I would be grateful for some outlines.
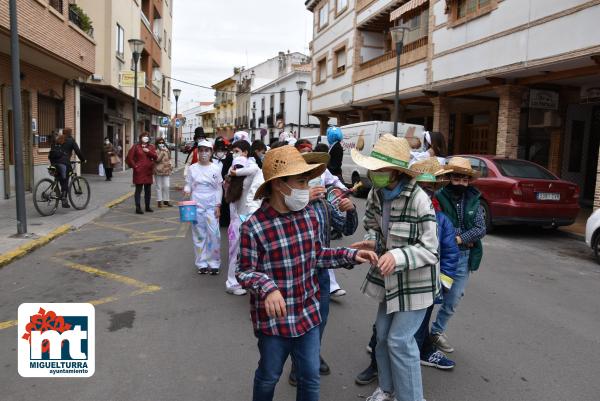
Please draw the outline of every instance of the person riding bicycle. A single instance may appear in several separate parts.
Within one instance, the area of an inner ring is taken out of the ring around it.
[[[48,158],[52,166],[56,168],[61,188],[61,199],[63,208],[69,208],[70,206],[67,197],[69,181],[69,177],[72,171],[71,159],[73,150],[81,162],[85,162],[85,159],[76,141],[72,136],[72,128],[65,128],[58,135],[52,137],[52,142]]]

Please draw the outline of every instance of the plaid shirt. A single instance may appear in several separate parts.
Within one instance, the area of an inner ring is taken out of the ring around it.
[[[299,337],[321,323],[317,268],[336,268],[355,263],[357,251],[346,248],[323,248],[317,236],[318,224],[314,210],[310,206],[300,211],[280,214],[265,201],[261,206],[241,227],[241,247],[236,276],[243,288],[250,290],[251,315],[255,333],[288,337]],[[264,302],[267,294],[279,289],[286,303],[287,315],[281,318],[271,318],[267,315]]]
[[[405,186],[400,195],[391,201],[389,223],[388,227],[382,228],[382,219],[384,204],[381,191],[371,190],[368,197],[364,225],[367,232],[365,240],[375,240],[377,253],[381,255],[389,251],[394,257],[396,261],[395,273],[384,277],[376,267],[371,267],[361,288],[362,292],[381,301],[386,301],[388,313],[425,309],[431,305],[440,291],[437,226],[435,212],[430,198],[412,181]]]
[[[474,222],[474,227],[469,230],[465,229],[463,217],[463,212],[465,199],[464,195],[459,202],[456,202],[456,207],[459,223],[459,227],[455,228],[457,236],[460,236],[462,243],[459,247],[462,249],[470,249],[466,245],[474,242],[484,237],[486,233],[486,227],[484,215],[481,207],[478,208]]]

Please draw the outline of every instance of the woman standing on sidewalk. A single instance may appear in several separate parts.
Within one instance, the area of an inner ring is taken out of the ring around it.
[[[160,209],[163,205],[171,208],[170,199],[170,175],[172,174],[173,168],[170,160],[171,160],[170,150],[166,146],[164,138],[159,138],[156,140],[157,152],[157,158],[154,165],[154,177],[156,185],[157,195],[157,205]]]
[[[128,153],[126,160],[127,165],[133,169],[133,182],[136,186],[135,191],[135,196],[136,214],[144,214],[141,208],[141,195],[142,189],[144,190],[145,212],[153,212],[150,206],[151,196],[151,187],[153,180],[153,175],[154,161],[157,157],[155,147],[149,143],[149,135],[146,131],[139,135],[139,142],[134,145]]]
[[[108,137],[104,139],[104,143],[101,154],[101,159],[105,172],[106,181],[111,181],[112,177],[113,169],[113,156],[117,156],[116,150]]]

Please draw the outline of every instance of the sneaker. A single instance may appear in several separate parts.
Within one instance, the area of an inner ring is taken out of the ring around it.
[[[227,288],[226,291],[229,295],[230,294],[238,296],[242,296],[246,294],[247,292],[245,289],[233,287],[234,288]]]
[[[366,368],[363,372],[359,373],[355,379],[355,383],[361,385],[366,385],[371,383],[378,378],[378,373],[376,364],[371,363],[368,368]]]
[[[343,296],[347,294],[348,293],[344,290],[340,288],[330,293],[330,296],[333,298],[338,298]]]
[[[290,385],[296,387],[297,385],[297,379],[294,366],[292,364],[292,368],[290,372],[288,377],[288,381]]]
[[[221,272],[220,271],[219,269],[210,269],[210,273],[208,274],[213,275],[217,275]]]
[[[324,375],[329,375],[331,372],[329,365],[326,362],[321,356],[320,359],[320,367],[319,369],[320,375],[326,376]]]
[[[171,205],[169,201],[164,201],[163,204],[164,206],[169,207],[173,207],[172,203]]]
[[[371,396],[367,397],[365,401],[394,401],[395,399],[392,395],[392,394],[385,392],[380,388],[378,387],[375,391]]]
[[[206,268],[199,268],[197,272],[199,273],[197,274],[201,274],[204,275],[208,273],[208,269]]]
[[[447,336],[443,333],[432,333],[431,336],[431,342],[440,350],[446,353],[450,353],[454,352],[454,349],[448,341]]]
[[[421,365],[426,366],[434,367],[443,370],[447,370],[455,368],[455,362],[447,358],[445,354],[441,351],[437,350],[431,352],[427,355],[421,358]]]

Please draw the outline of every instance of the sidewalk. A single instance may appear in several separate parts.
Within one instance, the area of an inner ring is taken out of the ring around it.
[[[567,226],[561,227],[560,230],[565,232],[574,237],[578,239],[585,240],[585,230],[586,224],[588,219],[592,213],[592,208],[582,208],[579,213],[574,224]]]
[[[131,170],[115,173],[111,182],[105,181],[105,178],[95,175],[84,175],[90,184],[91,196],[90,203],[86,209],[79,211],[72,208],[64,209],[59,205],[55,215],[46,217],[40,216],[34,208],[31,192],[26,195],[27,227],[29,235],[25,238],[14,238],[17,231],[16,212],[16,201],[14,197],[7,200],[0,200],[0,219],[2,223],[0,229],[0,267],[63,234],[69,231],[80,227],[105,213],[114,205],[127,200],[133,193],[134,188],[132,184]]]

